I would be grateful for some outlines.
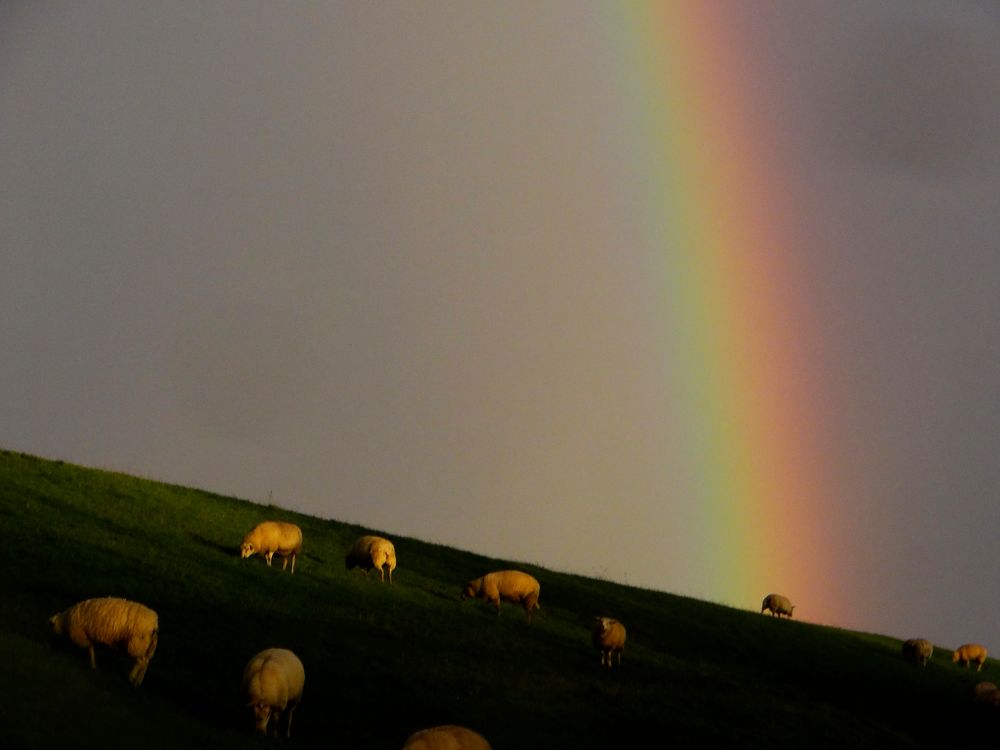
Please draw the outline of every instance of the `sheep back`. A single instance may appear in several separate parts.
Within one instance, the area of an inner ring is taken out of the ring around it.
[[[962,645],[953,652],[952,663],[961,662],[963,666],[968,667],[970,663],[976,662],[978,672],[987,658],[987,649],[980,644],[968,643]]]
[[[355,540],[345,557],[345,565],[348,570],[358,567],[362,568],[366,574],[373,569],[379,569],[381,580],[385,581],[385,573],[387,569],[389,581],[392,584],[392,573],[397,566],[395,547],[389,540],[382,537],[371,535],[365,535]]]
[[[791,619],[794,606],[787,597],[776,593],[772,593],[763,598],[761,609],[761,613],[769,610],[773,616],[785,616]]]
[[[93,645],[98,644],[114,648],[123,648],[136,662],[130,674],[130,680],[135,687],[141,684],[148,664],[156,649],[158,638],[158,616],[156,612],[143,604],[117,597],[103,597],[84,600],[51,617],[50,622],[54,635],[65,637],[76,646],[88,649],[92,668],[97,668]]]
[[[920,638],[914,638],[904,641],[901,648],[903,657],[909,662],[925,666],[927,662],[933,655],[933,646],[928,640]]]
[[[264,521],[253,528],[243,539],[241,546],[241,557],[245,559],[257,553],[262,553],[269,567],[275,554],[283,558],[283,570],[287,567],[289,556],[291,560],[291,573],[293,574],[297,555],[301,553],[303,537],[300,527],[292,523],[280,521]]]
[[[468,582],[462,591],[462,599],[479,598],[494,604],[499,616],[501,600],[522,604],[527,613],[528,620],[530,623],[533,610],[541,607],[538,601],[540,593],[540,584],[533,576],[518,570],[505,570],[492,572]]]
[[[601,652],[601,664],[611,668],[613,656],[617,654],[619,667],[620,665],[626,637],[626,629],[622,623],[613,618],[607,617],[596,617],[594,623],[592,631],[592,641],[595,647]]]
[[[1000,709],[1000,691],[995,683],[987,681],[981,681],[974,686],[973,691],[973,702],[978,706],[992,713]]]
[[[274,719],[270,726],[277,732],[277,726],[282,714],[287,710],[286,736],[290,736],[291,716],[303,692],[305,676],[301,660],[291,650],[280,648],[269,648],[258,653],[247,663],[243,675],[243,691],[248,705],[253,709],[256,732],[267,734],[270,719]]]
[[[491,745],[482,735],[468,728],[457,725],[443,725],[417,731],[408,738],[403,746],[403,750],[491,750]]]
[[[997,684],[987,681],[981,681],[974,686],[973,691],[974,700],[978,703],[984,704],[993,705],[994,698],[997,691]]]

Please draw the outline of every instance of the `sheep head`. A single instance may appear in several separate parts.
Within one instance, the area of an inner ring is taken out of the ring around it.
[[[463,601],[467,599],[476,597],[479,591],[481,579],[477,579],[469,582],[465,586],[461,594],[461,598]]]
[[[261,734],[266,734],[269,720],[271,716],[272,707],[264,701],[257,701],[248,704],[253,710],[256,731]]]

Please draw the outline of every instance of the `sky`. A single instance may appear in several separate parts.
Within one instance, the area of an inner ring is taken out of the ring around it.
[[[1000,621],[993,598],[1000,582],[1000,460],[1000,12],[994,2],[821,2],[813,0],[638,5],[561,2],[0,2],[0,447],[195,487],[508,559],[754,609],[771,589],[791,596],[799,619],[955,646],[975,640],[1000,653]]]

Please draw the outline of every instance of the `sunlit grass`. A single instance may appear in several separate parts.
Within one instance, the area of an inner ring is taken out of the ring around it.
[[[816,626],[503,560],[213,494],[0,451],[0,539],[4,540],[0,632],[0,745],[7,747],[243,747],[275,744],[251,737],[239,690],[242,668],[251,655],[268,646],[292,647],[306,664],[306,687],[290,743],[300,747],[399,748],[409,732],[435,723],[456,722],[476,727],[498,748],[611,747],[651,729],[662,744],[677,747],[971,747],[1000,741],[999,716],[985,716],[971,704],[971,688],[980,678],[1000,682],[1000,670],[992,659],[979,674],[952,666],[947,646],[937,646],[933,660],[923,671],[901,661],[897,639]],[[47,617],[81,599],[107,595],[131,597],[156,609],[162,622],[159,647],[140,690],[127,686],[127,658],[99,651],[97,672],[89,670],[84,652],[48,639]],[[463,581],[500,567],[522,567],[542,581],[541,608],[529,626],[522,610],[505,604],[500,618],[480,602],[458,600]],[[304,550],[293,576],[256,558],[240,560],[237,550],[243,533],[265,517],[291,520],[304,528]],[[392,586],[343,567],[343,555],[354,537],[371,530],[395,540],[399,562]],[[611,614],[627,624],[629,635],[621,670],[603,671],[589,639],[589,622],[595,614]]]

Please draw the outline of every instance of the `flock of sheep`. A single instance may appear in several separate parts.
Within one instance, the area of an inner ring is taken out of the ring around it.
[[[95,645],[122,648],[136,661],[129,675],[130,684],[139,687],[157,647],[159,624],[157,612],[142,604],[118,597],[102,597],[81,601],[50,618],[51,632],[88,651],[91,668],[96,669]],[[245,666],[242,681],[243,695],[252,714],[256,731],[261,734],[277,734],[282,723],[285,736],[290,737],[292,716],[303,694],[306,673],[301,660],[293,651],[283,648],[267,648],[254,655]],[[498,615],[501,600],[520,603],[526,610],[529,623],[533,611],[538,608],[540,585],[531,575],[518,571],[496,571],[467,582],[461,598],[479,598],[496,605]],[[302,549],[303,532],[296,524],[265,520],[245,535],[239,550],[243,559],[260,553],[269,567],[275,555],[282,559],[282,569],[294,574],[296,560]],[[491,750],[488,741],[472,729],[456,725],[442,725],[416,731],[405,741],[404,750]],[[381,537],[366,534],[355,541],[345,556],[346,569],[361,568],[366,574],[377,568],[382,581],[391,583],[396,564],[394,544]],[[613,623],[619,627],[607,649],[617,650],[619,657],[624,643],[624,628],[608,618],[600,618],[606,623]],[[595,645],[603,644],[595,630]]]
[[[136,661],[128,677],[133,687],[141,685],[158,640],[158,614],[143,604],[115,597],[86,599],[49,618],[53,634],[70,640],[75,645],[88,650],[91,668],[96,669],[94,644],[122,648]],[[278,733],[278,724],[283,722],[285,735],[290,736],[292,715],[302,695],[305,679],[304,665],[295,653],[285,648],[267,648],[251,657],[244,670],[242,686],[247,707],[251,709],[258,734]],[[461,599],[478,598],[494,605],[499,616],[501,600],[519,604],[526,610],[528,623],[539,604],[540,584],[533,576],[518,570],[493,571],[464,584]],[[242,559],[259,553],[270,567],[275,554],[283,560],[282,569],[294,573],[296,558],[301,553],[303,536],[297,524],[265,520],[246,534],[241,545]],[[491,750],[488,741],[472,729],[455,725],[443,725],[414,732],[405,742],[402,750]],[[345,556],[346,569],[379,570],[381,580],[391,583],[397,560],[393,543],[381,537],[366,534],[355,541]],[[595,617],[592,630],[592,644],[599,651],[601,667],[620,666],[626,638],[625,625],[611,617]],[[902,656],[908,661],[924,667],[933,654],[933,645],[925,639],[913,638],[902,643]],[[969,643],[954,650],[952,661],[967,667],[974,663],[978,672],[986,661],[987,651],[982,645]],[[794,608],[788,597],[773,592],[762,600],[761,613],[769,611],[772,616],[791,618]],[[1000,690],[992,682],[979,682],[974,691],[978,703],[1000,708]]]
[[[933,645],[929,640],[922,638],[913,638],[903,641],[901,648],[902,656],[906,661],[924,667],[933,655]],[[952,663],[959,663],[968,669],[972,664],[976,664],[976,672],[980,671],[986,660],[988,652],[985,646],[975,643],[966,643],[953,650]],[[772,616],[791,618],[794,607],[788,597],[776,593],[772,593],[763,598],[761,612],[770,611]],[[995,708],[1000,708],[1000,691],[995,683],[981,680],[974,688],[974,698],[977,703]]]
[[[960,663],[964,668],[969,668],[972,664],[976,664],[976,671],[979,672],[986,660],[988,652],[985,646],[975,643],[965,643],[952,652],[952,663]],[[924,667],[933,654],[933,646],[927,639],[919,638],[913,638],[902,642],[902,655],[908,662]],[[975,685],[973,692],[974,701],[978,704],[993,709],[1000,709],[1000,691],[995,683],[987,681],[981,681]]]

